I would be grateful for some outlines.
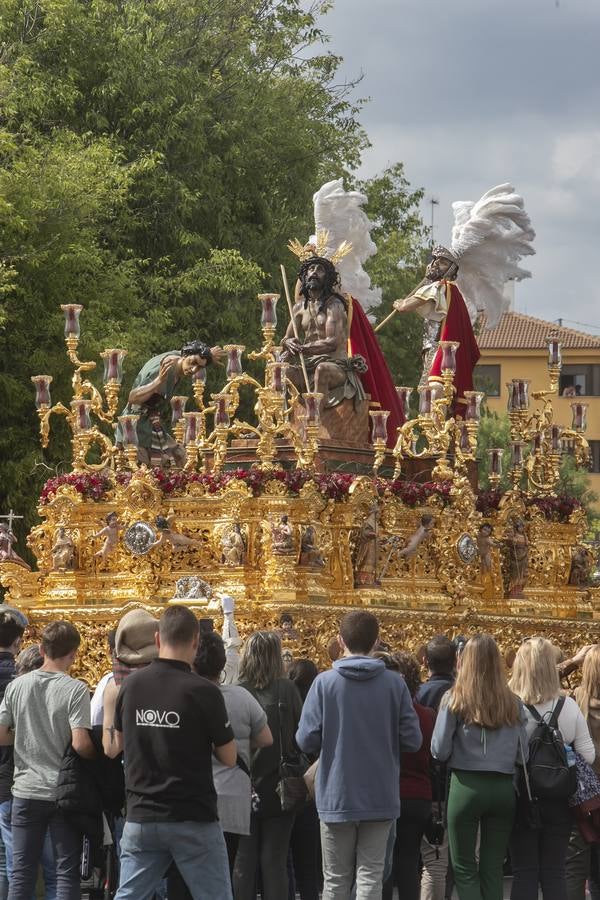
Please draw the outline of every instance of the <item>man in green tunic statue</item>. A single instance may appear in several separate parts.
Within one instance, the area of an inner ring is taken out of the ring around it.
[[[167,427],[171,414],[169,404],[179,382],[185,376],[192,376],[204,367],[227,354],[218,346],[211,348],[201,341],[193,341],[184,345],[180,351],[167,351],[148,360],[135,378],[126,406],[121,415],[140,415],[137,426],[138,444],[138,462],[148,465],[182,465],[185,461],[185,451],[174,439]],[[122,429],[118,426],[116,432],[116,441],[119,446],[123,443]]]

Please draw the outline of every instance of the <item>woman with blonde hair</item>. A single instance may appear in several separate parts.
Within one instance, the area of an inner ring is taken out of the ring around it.
[[[276,788],[279,780],[281,755],[292,756],[296,754],[295,736],[302,709],[302,701],[297,686],[289,679],[284,677],[281,642],[278,635],[271,631],[257,631],[250,635],[243,648],[239,672],[239,684],[253,695],[267,714],[267,723],[273,736],[273,745],[256,749],[252,755],[250,767],[252,783],[257,799],[251,816],[250,835],[241,835],[235,861],[233,879],[235,900],[253,900],[256,896],[256,871],[260,868],[263,900],[285,900],[288,895],[287,857],[295,813],[282,811]]]
[[[456,886],[460,900],[503,900],[503,864],[514,818],[515,796],[513,781],[520,743],[524,736],[524,717],[520,703],[508,686],[501,656],[495,641],[490,635],[482,633],[470,639],[463,650],[455,684],[443,697],[432,737],[431,754],[452,769],[447,808],[449,844]],[[480,836],[479,863],[476,856],[478,832]]]
[[[526,815],[524,798],[524,806],[520,806],[510,842],[510,851],[513,873],[511,900],[527,900],[537,896],[540,885],[544,900],[566,900],[567,894],[565,863],[572,823],[572,816],[567,799],[539,798],[538,803],[540,828],[532,829]],[[596,752],[584,717],[575,700],[562,695],[557,664],[556,648],[547,640],[536,636],[522,643],[514,659],[510,686],[525,704],[527,739],[530,739],[541,719],[557,727],[565,744],[571,746],[588,762],[593,762]]]
[[[584,900],[586,880],[589,884],[589,888],[592,898],[598,898],[600,894],[600,845],[587,843],[580,832],[578,825],[574,822],[571,832],[566,862],[566,872],[567,892],[569,900]],[[582,680],[580,686],[575,689],[574,696],[586,720],[596,752],[593,768],[600,776],[600,645],[585,646],[573,660],[578,661],[583,657]]]

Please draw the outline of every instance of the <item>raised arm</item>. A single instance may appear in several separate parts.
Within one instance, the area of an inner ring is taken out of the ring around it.
[[[129,405],[141,405],[151,398],[156,393],[160,393],[160,389],[164,385],[173,369],[180,366],[182,357],[178,356],[168,356],[162,359],[160,363],[160,367],[158,375],[147,384],[138,387],[134,387],[129,394],[128,401]]]
[[[104,692],[103,723],[103,732],[102,741],[104,752],[109,758],[114,758],[122,752],[123,746],[123,739],[122,732],[116,730],[114,721],[115,717],[115,711],[117,698],[120,690],[113,679],[107,685]]]

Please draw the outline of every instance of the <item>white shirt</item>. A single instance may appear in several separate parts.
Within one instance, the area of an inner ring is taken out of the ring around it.
[[[91,721],[92,727],[103,724],[103,702],[104,692],[108,683],[114,677],[112,671],[105,674],[98,683],[91,701]]]
[[[585,761],[591,764],[595,758],[595,749],[586,720],[578,705],[574,699],[566,696],[564,705],[558,717],[558,726],[565,743],[573,746],[574,750],[582,756]],[[559,698],[557,697],[553,699],[540,704],[533,704],[541,717],[553,710]],[[526,729],[530,739],[537,723],[527,708],[523,707],[527,716]]]

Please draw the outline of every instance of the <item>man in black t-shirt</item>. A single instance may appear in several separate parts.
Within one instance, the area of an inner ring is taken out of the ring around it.
[[[130,675],[124,683],[117,698],[111,756],[124,751],[127,798],[127,819],[121,844],[121,867],[120,884],[115,900],[146,900],[152,896],[171,862],[175,862],[195,900],[231,900],[228,860],[223,834],[217,818],[217,799],[212,776],[212,752],[224,765],[235,766],[237,751],[222,695],[217,686],[191,671],[199,639],[198,623],[191,610],[182,606],[170,606],[162,615],[157,636],[159,658],[143,669]]]

